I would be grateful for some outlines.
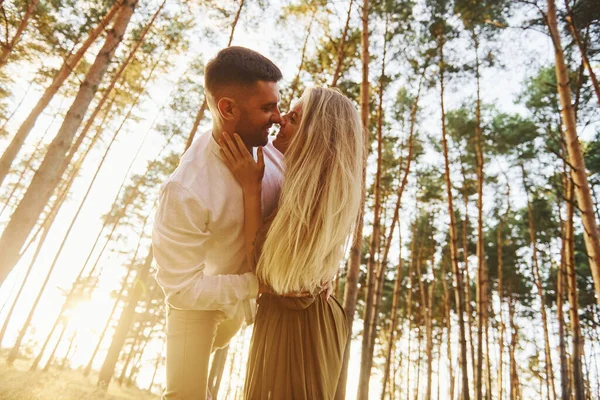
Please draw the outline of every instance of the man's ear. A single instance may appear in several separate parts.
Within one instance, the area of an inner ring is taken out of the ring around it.
[[[223,119],[227,121],[235,119],[237,116],[238,111],[237,109],[237,105],[234,99],[227,97],[221,97],[217,104],[217,108],[219,113]]]

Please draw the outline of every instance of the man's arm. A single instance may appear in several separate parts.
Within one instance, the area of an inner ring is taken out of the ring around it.
[[[217,310],[258,295],[258,281],[253,273],[206,276],[203,273],[206,255],[209,250],[207,243],[211,235],[209,221],[210,211],[186,189],[176,182],[168,182],[161,192],[160,201],[153,228],[152,241],[155,259],[159,267],[156,279],[163,289],[169,304],[176,308],[184,309]]]

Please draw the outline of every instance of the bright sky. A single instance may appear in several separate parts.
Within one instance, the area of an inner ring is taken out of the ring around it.
[[[62,304],[62,291],[69,288],[101,227],[100,216],[108,211],[136,151],[140,150],[139,156],[133,164],[128,176],[143,172],[147,161],[159,157],[158,151],[163,146],[163,139],[152,127],[161,107],[168,102],[172,84],[183,73],[190,58],[200,52],[206,61],[227,43],[228,33],[219,35],[217,44],[208,43],[200,33],[202,26],[211,26],[215,23],[199,13],[197,34],[191,34],[192,44],[188,53],[181,56],[172,72],[160,79],[150,90],[150,94],[136,111],[141,121],[127,123],[123,134],[115,144],[101,170],[88,199],[71,234],[33,321],[33,329],[25,340],[43,341]],[[522,107],[514,104],[516,95],[521,89],[524,79],[541,65],[547,65],[554,58],[550,42],[540,33],[507,28],[501,35],[499,56],[506,68],[484,70],[482,82],[483,103],[494,104],[500,109],[511,112],[523,112]],[[58,351],[58,358],[65,354],[69,339],[76,332],[77,349],[72,359],[73,367],[86,364],[112,307],[114,296],[110,293],[118,288],[125,271],[124,267],[127,258],[117,253],[107,252],[100,262],[103,273],[99,287],[88,301],[82,303],[73,310],[65,339]],[[283,69],[285,82],[291,81],[295,75],[300,55],[298,51],[305,31],[295,26],[278,26],[274,23],[280,7],[273,6],[261,14],[254,8],[249,10],[252,19],[245,13],[233,39],[233,44],[245,46],[261,52],[275,61]],[[62,209],[43,248],[19,303],[3,344],[5,348],[12,344],[35,298],[59,244],[85,192],[104,149],[96,150],[84,165],[83,174],[75,183],[68,201]],[[24,95],[24,102],[8,125],[8,132],[14,132],[29,110],[41,95],[43,88],[34,85],[29,89],[28,81],[36,71],[8,66],[8,72],[19,77],[13,91],[14,107]],[[28,151],[50,125],[46,142],[50,140],[62,122],[61,118],[52,119],[58,110],[65,111],[72,100],[55,99],[38,122],[28,141]],[[22,280],[32,254],[31,249],[22,259],[0,290],[0,321],[4,321],[4,317]],[[439,134],[438,95],[433,91],[423,98],[425,119],[420,129],[429,134]],[[157,339],[146,351],[138,382],[142,389],[147,386],[152,376],[155,357],[163,342]],[[452,83],[448,89],[448,110],[457,107],[473,90],[472,83]],[[351,368],[348,383],[348,399],[353,399],[358,384],[360,343],[353,343]],[[373,398],[378,398],[380,389],[379,370],[374,371],[371,386]],[[235,339],[231,346],[247,350],[250,329],[246,329],[245,340]],[[408,238],[408,224],[409,206],[403,210],[402,232]],[[445,368],[443,360],[440,367],[442,376],[441,393],[446,393]],[[227,365],[221,388],[221,397],[225,394],[228,381]],[[380,71],[375,58],[370,71],[374,77]],[[340,19],[345,16],[345,2],[338,2]],[[156,380],[157,384],[164,382],[164,369],[160,368]],[[99,368],[104,356],[102,351],[96,359],[95,368]],[[241,350],[234,367],[244,365]],[[593,130],[589,128],[580,133],[585,137],[592,136]],[[6,211],[0,218],[0,223],[5,223],[10,215]],[[168,3],[171,10],[178,9],[174,0]],[[454,45],[459,49],[465,48],[465,43],[459,41]],[[0,152],[9,143],[5,140],[0,142]],[[132,232],[132,247],[139,232]],[[396,94],[392,88],[387,94],[390,99]],[[105,340],[103,351],[107,348],[111,334]],[[317,35],[309,43],[314,48]],[[355,331],[360,332],[360,326],[355,323]],[[438,365],[434,361],[434,375]],[[398,345],[406,344],[403,338]],[[200,128],[206,128],[208,121]]]

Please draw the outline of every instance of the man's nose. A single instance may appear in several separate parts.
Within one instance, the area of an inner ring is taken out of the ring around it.
[[[274,123],[281,124],[282,122],[282,117],[279,108],[277,107],[274,112],[271,118],[272,122]]]

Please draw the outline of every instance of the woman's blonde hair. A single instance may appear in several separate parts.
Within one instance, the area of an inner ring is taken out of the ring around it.
[[[277,293],[306,292],[315,293],[323,283],[331,280],[338,270],[344,251],[344,245],[352,232],[361,206],[364,141],[363,130],[359,115],[351,101],[337,90],[325,88],[308,88],[300,100],[303,107],[302,117],[298,129],[291,142],[285,156],[286,168],[278,211],[268,232],[257,266],[257,276]]]

